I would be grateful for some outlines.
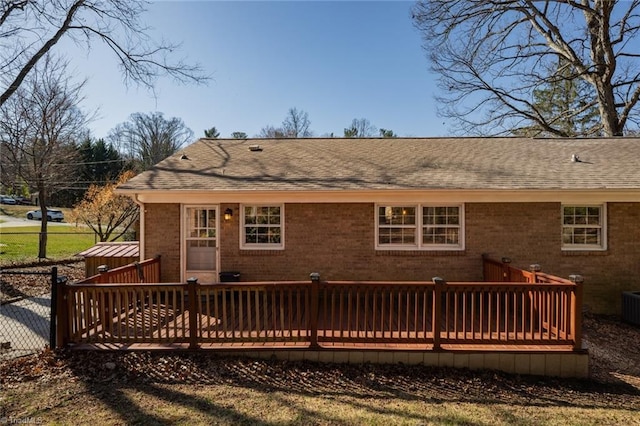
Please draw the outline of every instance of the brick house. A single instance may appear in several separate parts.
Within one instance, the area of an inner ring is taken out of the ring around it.
[[[313,139],[249,140],[201,139],[119,187],[120,193],[131,195],[141,207],[140,257],[162,256],[162,279],[166,282],[183,282],[194,275],[202,282],[216,282],[220,272],[239,272],[242,281],[305,280],[312,271],[329,280],[428,280],[437,275],[451,281],[478,281],[482,279],[482,253],[495,258],[509,257],[515,267],[539,263],[545,272],[566,277],[578,273],[585,277],[584,302],[591,311],[607,313],[619,313],[621,292],[640,289],[640,138],[567,139],[481,138]]]

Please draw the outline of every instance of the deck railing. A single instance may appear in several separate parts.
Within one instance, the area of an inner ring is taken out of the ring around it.
[[[87,278],[76,283],[78,284],[91,284],[114,283],[155,283],[160,282],[160,256],[140,262],[137,262],[109,270],[105,269],[103,272]]]
[[[323,281],[313,273],[311,281],[218,283],[208,284],[191,280],[187,283],[86,283],[66,284],[59,292],[64,298],[61,312],[67,312],[58,321],[58,345],[87,343],[128,345],[133,343],[180,344],[195,348],[205,345],[252,349],[257,345],[325,347],[347,346],[367,348],[406,346],[426,350],[437,350],[444,347],[467,348],[477,345],[517,346],[522,345],[562,345],[581,349],[581,279],[565,280],[535,271],[517,274],[509,270],[507,278],[524,277],[534,282],[447,282],[438,278],[425,282],[371,282]],[[504,262],[485,261],[485,271],[494,274]],[[137,281],[138,275],[120,275]]]

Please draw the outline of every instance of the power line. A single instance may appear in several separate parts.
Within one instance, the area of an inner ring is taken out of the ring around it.
[[[62,165],[66,166],[73,165],[89,165],[100,164],[115,163],[120,162],[125,163],[129,160],[121,159],[119,160],[108,160],[89,162],[75,162],[55,163],[51,163],[51,165]]]

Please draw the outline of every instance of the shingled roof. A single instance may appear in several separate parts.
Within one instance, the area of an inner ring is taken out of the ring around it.
[[[335,138],[328,139],[310,138],[306,139],[253,139],[245,140],[201,139],[119,187],[125,192],[172,191],[196,190],[203,191],[294,191],[339,190],[491,189],[569,189],[640,189],[640,138],[557,139],[507,138],[377,138],[357,139]]]

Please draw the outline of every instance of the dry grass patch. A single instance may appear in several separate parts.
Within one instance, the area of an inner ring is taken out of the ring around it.
[[[176,354],[146,353],[46,352],[38,356],[0,365],[3,416],[11,419],[36,418],[51,424],[225,424],[269,425],[274,424],[356,424],[391,425],[444,424],[504,425],[573,424],[634,424],[639,418],[640,390],[623,382],[557,379],[509,375],[501,373],[398,365],[342,365],[219,357],[211,353],[192,353]]]

